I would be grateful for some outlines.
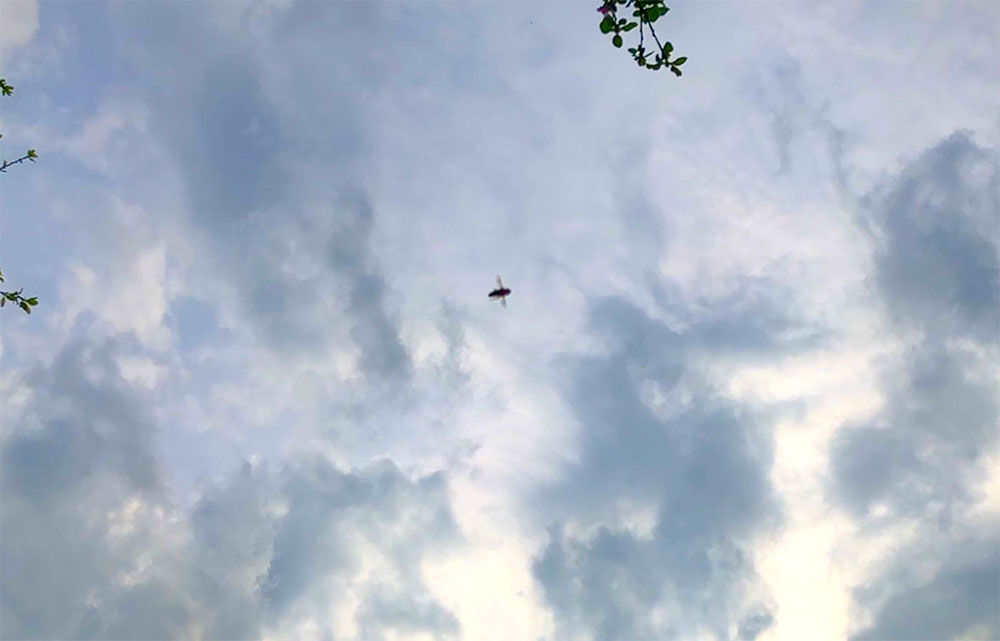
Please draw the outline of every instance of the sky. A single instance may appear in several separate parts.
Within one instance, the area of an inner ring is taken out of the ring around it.
[[[1000,177],[1000,5],[990,2],[677,2],[657,26],[687,60],[682,77],[640,70],[598,30],[597,2],[0,2],[0,73],[16,90],[1,101],[4,158],[37,148],[39,162],[11,167],[0,179],[0,262],[8,285],[40,298],[31,316],[9,306],[1,312],[0,637],[8,639],[524,640],[528,641],[1000,639],[1000,446],[998,436]],[[499,273],[512,291],[506,310],[486,297]]]

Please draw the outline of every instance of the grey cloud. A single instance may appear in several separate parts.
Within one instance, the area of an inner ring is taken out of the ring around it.
[[[946,523],[954,503],[968,497],[963,472],[979,460],[994,442],[998,408],[995,385],[992,381],[965,375],[969,357],[946,349],[933,339],[920,344],[899,370],[886,373],[887,403],[885,411],[873,424],[841,431],[835,439],[831,460],[840,497],[857,515],[864,515],[875,502],[885,502],[898,513],[932,515]]]
[[[796,62],[786,60],[774,67],[773,74],[779,96],[777,100],[779,106],[773,112],[771,127],[777,148],[779,164],[777,173],[784,173],[789,169],[791,157],[791,146],[796,136],[804,125],[800,121],[802,117],[804,98],[801,91],[801,70]]]
[[[875,501],[884,501],[903,512],[912,513],[943,506],[945,520],[953,502],[965,497],[963,473],[995,443],[998,408],[994,379],[974,374],[975,355],[957,350],[953,339],[972,338],[992,350],[1000,333],[997,292],[997,255],[996,238],[998,175],[988,153],[976,147],[968,137],[958,133],[932,149],[904,170],[897,180],[866,198],[867,222],[880,247],[876,260],[877,282],[892,321],[905,330],[919,330],[924,336],[899,366],[884,373],[887,401],[884,411],[867,426],[839,433],[831,456],[838,495],[861,514]]]
[[[164,491],[153,447],[155,426],[141,394],[131,390],[119,375],[114,356],[126,350],[120,341],[94,345],[76,341],[61,352],[51,367],[34,371],[28,378],[36,397],[26,414],[14,420],[2,444],[2,541],[0,547],[4,572],[0,626],[3,638],[159,638],[178,635],[191,610],[155,572],[139,585],[121,584],[119,577],[138,571],[141,553],[157,560],[162,551],[155,541],[158,524],[147,511],[140,511],[118,532],[111,514],[126,510],[134,498],[151,506],[163,505]],[[148,607],[139,607],[137,601],[145,600]]]
[[[470,375],[464,360],[468,347],[463,327],[461,314],[455,306],[447,301],[443,301],[437,327],[445,342],[447,349],[444,359],[439,366],[440,378],[451,394],[466,388],[470,380]]]
[[[404,633],[418,633],[422,631],[433,631],[436,639],[456,638],[461,630],[459,622],[454,615],[435,602],[427,598],[414,598],[411,594],[402,593],[387,586],[377,586],[377,590],[365,601],[359,616],[360,638],[375,641],[385,638],[385,630],[394,630]]]
[[[689,299],[671,283],[649,276],[646,283],[660,312],[679,328],[683,328],[683,342],[687,353],[708,353],[725,356],[737,356],[741,359],[772,359],[777,354],[784,354],[822,346],[833,330],[803,316],[795,302],[795,292],[788,285],[770,277],[741,277],[731,293],[719,297]],[[613,323],[607,322],[607,328],[613,327]]]
[[[404,581],[419,584],[417,563],[425,550],[457,540],[457,534],[448,504],[443,477],[437,476],[427,477],[415,485],[410,483],[395,465],[389,462],[352,474],[344,474],[321,461],[301,467],[288,474],[284,482],[284,493],[289,501],[289,513],[280,521],[274,540],[274,553],[264,581],[264,597],[272,610],[279,614],[333,569],[352,570],[356,562],[346,541],[355,527],[374,542],[384,543]],[[397,525],[405,531],[405,540],[396,542],[393,535],[385,530],[389,524]],[[351,528],[339,532],[331,527],[340,522],[351,523]],[[317,537],[316,531],[323,531],[325,536]]]
[[[738,635],[741,640],[752,641],[769,628],[774,622],[774,617],[772,613],[765,608],[747,615],[740,623],[738,627]]]
[[[964,133],[956,133],[924,154],[905,169],[899,176],[867,197],[862,205],[868,214],[861,220],[872,232],[880,246],[876,259],[877,285],[895,322],[940,335],[966,335],[995,344],[1000,326],[1000,300],[998,296],[998,213],[1000,209],[1000,177],[995,154],[979,147]]]
[[[266,469],[255,469],[245,463],[238,472],[230,477],[225,485],[207,490],[190,514],[190,521],[193,543],[193,566],[197,568],[194,578],[197,594],[206,603],[211,604],[211,620],[204,638],[231,639],[245,639],[257,636],[265,620],[263,609],[260,605],[261,576],[271,561],[275,528],[274,518],[270,513],[275,497]]]
[[[823,171],[828,173],[840,195],[848,195],[848,168],[845,162],[845,152],[849,150],[851,141],[846,131],[836,124],[830,113],[829,104],[814,104],[811,98],[803,70],[799,62],[783,50],[765,53],[764,58],[773,58],[770,63],[761,65],[762,72],[753,82],[751,89],[768,108],[771,120],[770,126],[778,158],[777,174],[794,174],[798,165],[811,166],[820,160],[824,161]],[[816,150],[826,146],[826,158],[820,158]]]
[[[550,532],[550,541],[533,567],[534,575],[543,587],[546,599],[557,616],[561,634],[565,635],[567,631],[582,628],[591,632],[594,639],[644,639],[650,632],[642,623],[655,603],[661,598],[663,587],[649,571],[653,555],[649,545],[644,545],[628,532],[613,532],[603,528],[589,541],[569,540],[559,531]]]
[[[176,150],[178,161],[183,168],[193,220],[226,234],[243,231],[250,213],[278,206],[288,196],[289,172],[274,150],[283,148],[281,124],[263,85],[262,72],[252,60],[234,52],[210,60],[189,79],[195,86],[183,92],[190,101],[188,105],[170,104],[172,115],[164,125],[174,130],[164,132]]]
[[[428,594],[419,571],[423,560],[459,542],[449,503],[446,480],[441,473],[410,481],[390,460],[347,473],[321,460],[298,460],[277,471],[247,465],[217,486],[209,487],[189,514],[171,504],[156,444],[159,429],[145,393],[130,386],[119,373],[116,359],[135,350],[135,341],[118,338],[95,345],[77,341],[62,351],[50,367],[37,369],[28,377],[36,398],[29,408],[14,419],[2,442],[2,539],[0,545],[4,574],[0,595],[2,638],[77,639],[256,638],[266,630],[280,631],[304,614],[321,611],[353,589],[359,591],[364,606],[354,614],[358,624],[374,634],[393,629],[428,632],[437,638],[458,635],[457,620]],[[356,578],[361,543],[384,559],[391,585],[383,586],[366,577]]]
[[[369,39],[350,26],[362,22],[377,30],[382,22],[379,10],[362,5],[329,3],[299,3],[261,16],[261,8],[236,3],[209,9],[179,5],[148,11],[140,7],[120,7],[114,12],[124,49],[140,51],[134,71],[137,76],[155,75],[157,83],[142,82],[142,96],[150,110],[154,138],[169,154],[185,192],[190,236],[201,252],[196,268],[209,271],[235,289],[240,310],[267,345],[288,355],[321,354],[345,322],[361,353],[361,368],[373,379],[397,384],[410,378],[410,359],[389,304],[391,289],[380,270],[371,245],[376,212],[365,187],[372,125],[368,108],[381,81],[375,63],[364,55]],[[173,28],[189,33],[190,47],[175,67],[163,68],[162,59],[176,56],[178,44],[162,35]]]
[[[229,337],[228,331],[220,327],[218,314],[215,308],[200,303],[197,299],[185,296],[180,296],[172,302],[169,315],[167,321],[175,332],[178,340],[178,351],[182,354],[188,353],[203,346],[212,344],[216,345],[224,344]]]
[[[195,508],[191,521],[196,546],[191,552],[198,568],[196,592],[211,604],[211,626],[204,638],[249,638],[260,635],[262,630],[281,630],[304,615],[327,611],[329,604],[359,589],[362,603],[354,614],[363,638],[378,638],[382,631],[392,629],[429,632],[437,638],[458,634],[457,619],[430,596],[421,580],[420,565],[426,557],[448,549],[459,537],[449,506],[445,479],[437,474],[412,482],[388,460],[353,472],[344,472],[319,459],[298,462],[276,474],[247,465],[225,485],[208,492]],[[389,560],[395,584],[386,585],[368,577],[355,578],[361,563],[357,542],[360,538]],[[323,632],[334,639],[331,628]]]
[[[3,454],[3,480],[6,487],[38,503],[46,504],[73,497],[73,493],[92,489],[79,484],[84,479],[91,481],[92,470],[106,470],[124,480],[128,486],[142,492],[155,492],[161,482],[151,452],[153,433],[141,396],[127,391],[129,386],[120,377],[114,357],[122,347],[110,342],[98,346],[76,341],[63,350],[51,367],[30,372],[26,383],[41,392],[35,403],[36,409],[27,419],[33,430],[9,443]],[[83,425],[75,424],[80,415],[88,418]]]
[[[772,359],[775,355],[819,347],[829,335],[829,330],[799,317],[793,309],[794,294],[787,286],[768,278],[745,278],[735,293],[701,305],[704,309],[701,314],[690,319],[691,327],[689,340],[703,351],[722,353],[735,353],[746,359],[760,358]]]
[[[874,531],[901,518],[921,518],[918,540],[900,553],[896,568],[885,567],[854,597],[860,606],[875,609],[875,624],[857,639],[935,639],[961,634],[979,624],[996,637],[997,544],[947,537],[966,528],[966,511],[977,497],[972,490],[983,461],[997,446],[996,424],[1000,415],[992,357],[999,338],[997,229],[1000,187],[994,153],[976,146],[968,136],[959,132],[934,147],[864,199],[860,221],[876,242],[876,288],[886,307],[888,322],[902,335],[919,337],[906,356],[883,372],[884,408],[865,425],[845,427],[836,435],[831,452],[832,496],[853,513],[865,530]],[[937,577],[927,583],[903,577],[899,567],[920,560],[925,540],[946,538],[934,554],[947,560]],[[880,516],[871,511],[878,504],[889,509]]]
[[[676,333],[623,300],[605,300],[592,307],[592,328],[610,346],[607,356],[567,357],[560,365],[569,382],[569,402],[582,424],[580,463],[569,467],[564,478],[540,499],[549,517],[558,521],[533,568],[547,601],[557,615],[560,635],[583,634],[586,638],[607,639],[684,638],[700,626],[708,626],[720,638],[727,638],[729,624],[743,624],[746,631],[765,625],[767,611],[746,612],[745,601],[754,585],[755,573],[744,547],[779,518],[768,476],[772,441],[757,417],[717,395],[688,362],[704,346],[696,328],[687,333]],[[649,538],[616,521],[613,509],[622,502],[656,507],[656,521]],[[644,384],[652,384],[669,400],[658,412],[640,396]],[[598,528],[589,535],[567,535],[558,523],[570,521]],[[665,621],[655,622],[650,614],[659,606],[668,609]]]
[[[997,612],[1000,601],[1000,539],[961,540],[954,543],[945,555],[942,567],[927,581],[907,580],[903,571],[891,573],[892,590],[881,608],[873,625],[853,636],[852,641],[934,641],[945,639],[963,638],[988,640],[1000,638],[1000,617]],[[868,588],[857,589],[859,600],[871,599]],[[907,563],[915,563],[916,559],[908,559]]]
[[[774,115],[771,126],[778,150],[779,162],[778,173],[783,173],[787,171],[790,161],[790,146],[794,135],[793,126],[789,117],[786,113],[782,112]]]
[[[385,281],[374,266],[370,250],[370,240],[375,218],[374,209],[366,197],[356,195],[343,199],[345,216],[351,216],[351,222],[331,238],[330,263],[350,275],[350,309],[353,319],[352,337],[362,350],[361,368],[376,380],[409,379],[411,365],[409,354],[400,339],[397,325],[387,309]]]

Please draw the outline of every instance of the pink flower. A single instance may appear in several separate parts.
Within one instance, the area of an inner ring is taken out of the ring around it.
[[[603,5],[597,9],[598,12],[603,14],[606,15],[609,13],[611,13],[613,9],[608,5]]]

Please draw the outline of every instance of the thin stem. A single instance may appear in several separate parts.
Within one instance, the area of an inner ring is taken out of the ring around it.
[[[639,17],[640,19],[639,23],[640,33],[640,37],[639,50],[641,51],[643,46],[644,36],[644,32],[643,27],[645,22],[642,18],[641,13]]]
[[[27,154],[13,161],[4,160],[2,166],[0,166],[0,172],[5,171],[8,167],[21,163],[26,160],[30,159],[30,155]]]
[[[662,45],[658,39],[653,28],[652,24],[650,22],[649,26],[651,33],[659,48],[661,55],[664,55],[664,64],[665,62],[666,55]]]

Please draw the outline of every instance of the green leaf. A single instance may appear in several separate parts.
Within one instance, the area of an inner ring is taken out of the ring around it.
[[[36,306],[38,303],[37,297],[32,297],[26,300],[27,303],[32,306]]]
[[[660,3],[649,3],[651,4],[644,9],[645,13],[646,21],[651,23],[654,22],[664,15],[665,15],[667,11],[665,6]]]
[[[678,77],[682,76],[682,72],[679,68],[675,67],[671,67],[671,71]]]
[[[1,308],[5,305],[6,301],[6,298],[0,298],[0,308]]]
[[[23,311],[24,310],[27,314],[31,314],[31,309],[29,305],[25,302],[21,302],[19,305]]]
[[[620,48],[623,44],[623,40],[621,36],[616,34],[613,38],[612,42],[613,44],[616,48]]]
[[[614,19],[610,15],[606,15],[603,19],[600,24],[600,29],[602,33],[606,34],[613,30],[615,23]]]
[[[634,22],[630,22],[623,27],[623,31],[627,32],[630,31],[638,26],[638,23]]]
[[[28,149],[27,154],[28,158],[30,159],[34,159],[38,157],[37,153],[35,149]]]
[[[672,52],[674,48],[671,42],[668,41],[664,43],[663,48],[664,53],[668,54]]]

